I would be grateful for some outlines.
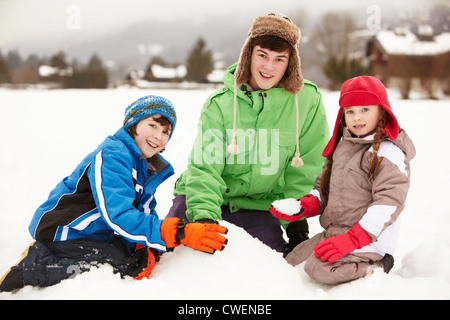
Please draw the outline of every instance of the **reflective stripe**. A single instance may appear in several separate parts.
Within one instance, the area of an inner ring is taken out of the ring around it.
[[[145,235],[134,235],[130,234],[124,230],[118,225],[112,222],[110,219],[108,211],[107,211],[104,197],[102,187],[102,176],[101,171],[103,162],[102,153],[104,151],[100,151],[96,156],[95,167],[95,187],[97,192],[100,209],[106,222],[114,231],[123,236],[135,242],[145,242],[148,246],[162,251],[166,250],[165,246],[158,244],[150,243]]]

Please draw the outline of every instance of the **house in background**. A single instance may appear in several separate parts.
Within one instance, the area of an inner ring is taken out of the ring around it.
[[[380,30],[368,43],[367,54],[370,60],[372,74],[378,77],[386,84],[398,87],[402,94],[403,98],[409,98],[409,93],[412,88],[421,90],[427,93],[430,98],[435,98],[437,92],[443,92],[447,94],[450,92],[450,32],[442,33],[438,35],[434,35],[431,27],[423,25],[418,27],[414,32],[407,28],[397,28],[393,30]]]
[[[186,67],[184,65],[172,66],[173,67],[159,65],[157,64],[152,64],[147,68],[146,73],[144,79],[148,81],[163,82],[180,82],[186,77],[187,71]]]
[[[226,71],[219,68],[214,69],[207,77],[207,83],[202,83],[186,82],[187,69],[186,66],[181,64],[172,66],[156,64],[151,64],[144,70],[137,68],[130,69],[127,74],[125,81],[116,81],[115,86],[126,85],[142,88],[182,88],[215,87],[220,84],[222,84],[222,78],[225,72]]]

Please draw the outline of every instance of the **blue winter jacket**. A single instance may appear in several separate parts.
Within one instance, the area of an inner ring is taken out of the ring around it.
[[[72,239],[84,238],[108,242],[112,240],[114,233],[120,235],[129,249],[137,243],[162,251],[166,251],[165,244],[161,238],[160,229],[161,223],[155,210],[156,201],[154,196],[157,188],[161,183],[174,174],[173,168],[159,153],[147,160],[142,157],[139,149],[132,138],[125,129],[121,127],[114,135],[109,137],[80,163],[71,175],[63,179],[51,192],[48,199],[36,211],[29,227],[30,232],[34,239],[42,242],[49,241],[62,241]]]

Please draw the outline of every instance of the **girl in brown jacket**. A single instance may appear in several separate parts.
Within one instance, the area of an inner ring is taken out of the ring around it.
[[[341,88],[340,106],[333,134],[323,153],[327,160],[322,173],[315,181],[315,187],[310,194],[298,200],[290,199],[275,201],[272,206],[271,213],[282,220],[293,221],[320,214],[320,223],[325,230],[321,233],[295,247],[286,257],[288,263],[294,266],[306,261],[305,270],[310,277],[321,283],[332,284],[342,283],[363,277],[377,268],[383,268],[386,273],[392,268],[394,261],[392,255],[395,248],[400,222],[400,214],[403,209],[410,183],[410,161],[415,155],[414,145],[404,130],[400,128],[389,103],[386,90],[382,83],[375,77],[361,76],[346,81]]]

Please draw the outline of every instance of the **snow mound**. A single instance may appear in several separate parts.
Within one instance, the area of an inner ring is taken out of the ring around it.
[[[321,285],[310,279],[303,270],[304,264],[292,268],[281,256],[239,228],[225,222],[220,223],[229,229],[229,242],[225,250],[211,255],[183,247],[162,256],[149,279],[142,280],[122,279],[113,273],[111,267],[106,265],[51,287],[42,289],[27,287],[15,294],[1,292],[0,299],[188,299],[197,300],[224,299],[250,300],[257,299],[282,300],[329,299],[450,299],[450,234],[447,229],[450,224],[450,211],[447,200],[450,193],[450,171],[445,161],[450,158],[450,149],[441,147],[447,145],[447,131],[450,115],[449,100],[427,100],[423,99],[401,100],[397,92],[389,90],[389,99],[397,118],[415,143],[418,154],[411,164],[411,187],[404,212],[398,247],[394,254],[395,264],[389,275],[378,271],[365,278],[336,286]],[[2,119],[17,119],[17,121],[4,121],[0,127],[0,243],[0,276],[19,260],[21,253],[32,241],[27,229],[34,211],[47,197],[50,190],[108,135],[113,134],[122,123],[124,109],[131,102],[144,95],[155,94],[169,98],[176,105],[178,118],[177,128],[163,155],[174,165],[176,174],[158,189],[156,197],[158,201],[157,211],[162,218],[171,206],[173,186],[180,173],[185,169],[196,133],[196,127],[201,107],[212,90],[144,90],[119,88],[115,90],[0,90],[0,113]],[[330,128],[334,125],[338,108],[339,93],[322,90],[323,97]],[[308,219],[311,236],[322,231],[318,217]],[[424,121],[424,108],[436,116],[430,121]]]

